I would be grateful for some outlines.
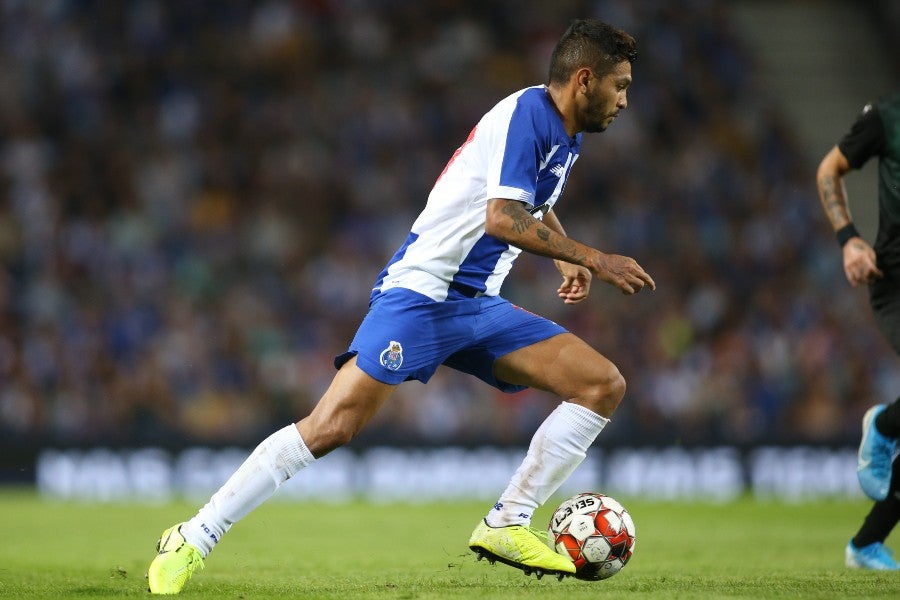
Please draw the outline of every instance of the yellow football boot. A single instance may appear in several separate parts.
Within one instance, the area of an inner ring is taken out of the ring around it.
[[[538,579],[545,574],[555,574],[558,579],[575,574],[576,568],[570,559],[557,553],[528,528],[518,525],[494,528],[482,520],[473,532],[468,544],[479,560],[486,557],[491,564],[497,561],[522,570],[527,576],[534,572]]]
[[[179,594],[193,574],[195,570],[204,568],[203,558],[200,551],[192,545],[186,542],[180,531],[181,522],[165,530],[162,534],[157,544],[158,555],[153,560],[148,571],[149,590],[152,594]]]

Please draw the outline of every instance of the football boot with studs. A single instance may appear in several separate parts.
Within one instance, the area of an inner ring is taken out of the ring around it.
[[[545,575],[554,575],[560,580],[567,576],[574,575],[576,571],[574,563],[568,558],[556,552],[543,541],[538,533],[525,526],[517,525],[501,527],[491,527],[483,519],[471,535],[468,545],[475,554],[478,560],[487,559],[491,565],[498,561],[509,566],[522,570],[526,576],[533,573],[539,579]]]

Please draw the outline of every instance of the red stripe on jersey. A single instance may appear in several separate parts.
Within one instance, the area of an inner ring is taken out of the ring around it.
[[[467,145],[473,140],[477,127],[473,127],[473,128],[465,141],[453,154],[437,179],[435,183],[440,180],[455,160],[465,147]]]

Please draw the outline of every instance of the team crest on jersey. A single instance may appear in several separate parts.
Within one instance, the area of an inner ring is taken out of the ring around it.
[[[389,345],[380,355],[380,361],[383,366],[394,371],[398,370],[402,364],[403,360],[403,352],[402,345],[396,341],[390,341]]]

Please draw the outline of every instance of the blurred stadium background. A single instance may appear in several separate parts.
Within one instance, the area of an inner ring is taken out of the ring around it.
[[[344,350],[364,312],[372,281],[406,232],[447,159],[486,108],[519,87],[543,82],[552,44],[574,16],[598,16],[634,33],[641,49],[628,109],[608,132],[588,139],[558,214],[572,236],[638,259],[659,284],[657,292],[630,298],[596,285],[589,304],[567,308],[556,299],[557,276],[549,261],[523,257],[504,291],[507,298],[570,327],[618,364],[630,385],[624,402],[573,484],[659,496],[759,494],[853,496],[856,492],[853,457],[863,410],[900,394],[900,364],[874,327],[864,291],[851,289],[843,278],[839,252],[815,193],[814,168],[866,102],[898,88],[900,11],[894,1],[442,0],[423,2],[344,0],[199,1],[0,0],[0,485],[38,485],[44,494],[68,497],[165,499],[182,493],[205,495],[263,436],[306,413],[333,376],[332,356]],[[350,494],[494,497],[536,427],[557,400],[533,391],[506,396],[446,369],[426,385],[406,383],[359,439],[295,487],[296,496]],[[851,206],[864,234],[873,237],[877,215],[873,164],[850,178]]]

